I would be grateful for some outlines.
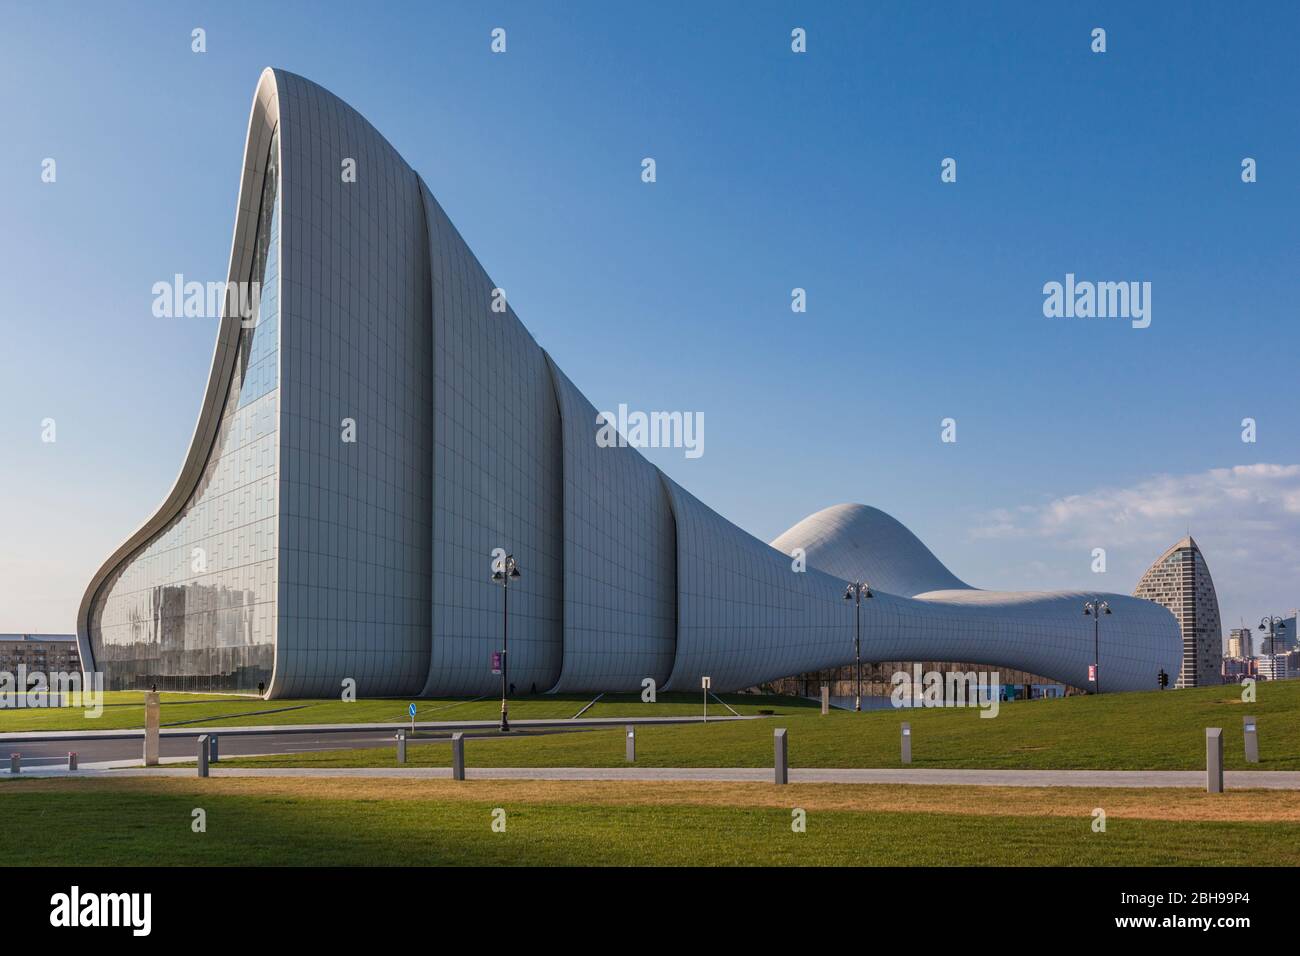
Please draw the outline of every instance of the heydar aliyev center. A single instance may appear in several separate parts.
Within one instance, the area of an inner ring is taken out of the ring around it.
[[[1085,688],[1095,659],[1106,690],[1154,689],[1160,668],[1176,674],[1182,650],[1177,622],[1165,608],[1113,593],[1094,649],[1094,621],[1081,610],[1090,593],[1004,593],[974,589],[957,578],[902,524],[874,508],[840,504],[804,519],[768,546],[727,521],[626,446],[597,443],[597,412],[511,312],[493,310],[494,286],[420,177],[358,113],[326,90],[294,74],[267,69],[259,79],[249,124],[227,281],[261,285],[255,315],[222,317],[198,423],[174,487],[159,509],[107,559],[86,588],[76,622],[82,659],[114,688],[258,691],[272,697],[335,696],[349,677],[363,696],[489,694],[498,686],[491,656],[501,648],[502,594],[489,578],[495,548],[513,553],[523,573],[509,591],[509,679],[519,692],[633,691],[651,677],[661,690],[697,690],[707,674],[715,690],[737,689],[853,661],[854,610],[844,599],[846,581],[867,581],[875,596],[862,605],[862,657],[869,661],[964,661],[1024,670]]]

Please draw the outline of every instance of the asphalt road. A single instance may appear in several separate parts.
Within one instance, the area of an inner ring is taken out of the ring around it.
[[[219,752],[222,757],[309,752],[377,747],[395,748],[395,735],[399,727],[376,730],[341,729],[336,731],[217,735]],[[21,753],[23,768],[66,766],[68,751],[77,751],[79,767],[95,763],[143,760],[143,737],[84,737],[73,739],[0,741],[0,769],[8,770],[10,753]],[[192,734],[169,731],[159,737],[160,758],[195,758],[199,731]],[[571,728],[540,728],[511,732],[511,737],[583,731],[597,728],[584,726]],[[449,732],[425,737],[408,737],[408,746],[438,745],[449,742]],[[465,731],[465,738],[498,736],[493,731]]]

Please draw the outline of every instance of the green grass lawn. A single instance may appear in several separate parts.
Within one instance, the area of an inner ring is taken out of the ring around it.
[[[1226,766],[1231,769],[1300,770],[1300,680],[1259,684],[1257,703],[1241,704],[1239,687],[1216,687],[1022,702],[1003,705],[997,718],[980,718],[976,709],[930,709],[852,713],[838,710],[823,718],[816,707],[782,707],[780,716],[761,721],[641,727],[637,729],[637,764],[651,767],[768,767],[773,759],[773,729],[787,726],[792,767],[900,767],[899,726],[906,719],[913,727],[913,767],[958,768],[1193,770],[1205,768],[1205,727],[1223,727]],[[469,767],[612,767],[625,765],[623,731],[620,727],[579,733],[466,741],[466,762]],[[222,761],[231,766],[394,766],[393,748],[296,754]],[[444,742],[408,745],[408,766],[447,766],[451,755]],[[1261,763],[1252,765],[1244,761],[1242,715],[1258,717]],[[628,713],[657,713],[651,705],[633,704]]]
[[[77,781],[55,792],[15,783],[4,789],[5,824],[0,829],[0,856],[7,865],[491,865],[570,866],[593,865],[1300,865],[1300,822],[1110,820],[1106,834],[1092,833],[1089,817],[1009,816],[904,812],[811,811],[805,834],[791,832],[791,808],[508,801],[505,832],[492,832],[493,799],[352,799],[279,793],[240,795],[170,787],[164,792],[104,792],[100,782]],[[205,810],[207,833],[191,832],[192,810]],[[34,835],[50,832],[52,824],[70,838],[38,839]]]
[[[1204,767],[1204,728],[1223,727],[1227,767],[1250,770],[1242,755],[1242,715],[1259,718],[1261,761],[1255,769],[1300,769],[1300,681],[1259,683],[1256,703],[1242,704],[1237,685],[1021,702],[1003,704],[996,719],[980,718],[978,709],[925,709],[820,715],[818,706],[797,698],[730,695],[724,698],[743,715],[774,708],[778,716],[766,721],[638,728],[638,763],[647,766],[770,766],[774,726],[788,726],[793,767],[899,767],[899,725],[904,719],[913,725],[913,766],[1048,769],[1198,769]],[[407,723],[405,700],[264,701],[250,698],[163,694],[163,726],[239,726],[273,724],[390,722],[396,727]],[[621,728],[575,734],[468,741],[466,758],[470,766],[621,766],[625,747]],[[137,692],[109,693],[102,718],[86,721],[78,711],[24,710],[0,712],[0,731],[140,728],[143,724],[142,695]],[[644,704],[637,695],[609,695],[590,708],[584,716],[609,717],[699,715],[703,706],[696,695],[661,695],[657,704]],[[393,764],[392,749],[297,754],[229,763],[265,766],[381,766]],[[493,719],[499,715],[498,700],[418,700],[418,720]],[[583,695],[558,697],[540,695],[511,701],[511,718],[571,718],[592,699]],[[446,765],[450,756],[444,744],[412,744],[408,759],[414,765]],[[710,713],[729,713],[711,700]]]
[[[490,720],[500,717],[500,699],[364,699],[349,703],[338,700],[264,700],[246,697],[163,693],[160,700],[162,726],[236,726],[390,722],[398,725],[409,722],[408,704],[417,703],[417,720]],[[23,709],[0,710],[0,732],[72,730],[82,731],[144,728],[143,692],[107,692],[101,717],[88,719],[80,709]],[[701,715],[704,709],[700,695],[660,694],[657,704],[644,704],[638,695],[605,695],[585,713],[584,717],[664,716]],[[574,716],[596,697],[592,695],[541,695],[521,697],[510,701],[511,719],[566,719]],[[816,705],[795,697],[766,698],[753,695],[723,695],[723,699],[742,714],[754,714],[759,708],[816,709]],[[731,715],[723,706],[710,699],[709,714]]]

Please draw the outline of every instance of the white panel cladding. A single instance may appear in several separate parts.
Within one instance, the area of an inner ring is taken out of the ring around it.
[[[1178,654],[1177,627],[1171,615],[1157,605],[1122,595],[1087,592],[1002,592],[973,589],[959,580],[900,522],[876,508],[842,503],[807,517],[775,539],[772,546],[785,554],[802,547],[809,566],[848,580],[867,580],[876,596],[862,605],[862,655],[864,661],[917,660],[961,661],[1024,670],[1087,689],[1089,664],[1099,661],[1103,691],[1152,690],[1161,667],[1169,671]],[[1093,618],[1082,615],[1084,600],[1099,596],[1109,602],[1113,613],[1102,617],[1094,652]],[[852,663],[852,654],[839,664]]]
[[[927,591],[962,589],[968,587],[948,570],[930,550],[902,523],[879,509],[857,504],[840,504],[822,510],[803,519],[772,542],[774,548],[788,554],[796,548],[803,548],[809,565],[846,580],[866,580],[873,588],[908,597]]]
[[[1106,692],[1155,689],[1158,671],[1178,660],[1176,628],[1170,614],[1154,604],[1122,595],[1087,592],[1001,592],[967,589],[926,593],[913,600],[873,590],[874,598],[862,604],[862,653],[864,661],[926,660],[983,663],[993,670],[1000,668],[1018,669],[1062,681],[1076,687],[1089,688],[1088,667],[1094,660],[1093,617],[1082,615],[1083,602],[1098,596],[1110,603],[1112,615],[1102,617],[1098,633],[1101,686]]]
[[[674,660],[676,625],[676,545],[673,515],[658,470],[633,448],[597,445],[597,410],[548,357],[561,413],[564,485],[564,623],[563,668],[555,691],[640,691],[645,677],[661,687],[667,682]]]
[[[727,521],[665,476],[676,524],[679,591],[677,655],[667,690],[686,692],[700,690],[702,675],[711,677],[714,691],[735,690],[780,677],[841,664],[852,659],[851,621],[842,599],[844,582],[816,570],[795,572],[789,558]]]
[[[492,312],[493,284],[429,191],[422,184],[432,285],[433,351],[433,397],[432,650],[424,693],[431,695],[473,695],[497,692],[501,679],[490,672],[490,656],[502,646],[502,592],[490,579],[492,550],[500,547],[516,557],[523,576],[509,588],[509,678],[519,694],[547,692],[559,678],[562,660],[562,520],[563,500],[560,417],[545,355],[512,311]]]
[[[854,658],[854,604],[844,600],[844,580],[810,567],[804,572],[794,572],[791,557],[741,531],[665,477],[676,519],[678,542],[679,597],[677,659],[667,690],[698,691],[701,675],[711,676],[714,690],[735,690],[777,678],[851,663]],[[1092,592],[1012,593],[961,589],[925,593],[913,599],[873,589],[874,597],[862,603],[862,660],[952,660],[1027,670],[1085,688],[1094,653],[1092,618],[1082,616],[1082,605]],[[1154,604],[1124,596],[1107,594],[1113,613],[1101,621],[1099,656],[1103,689],[1110,691],[1153,689],[1158,669],[1172,667],[1178,658],[1177,632],[1170,614]],[[865,577],[851,566],[849,577]]]
[[[358,112],[324,89],[300,77],[278,71],[283,163],[283,231],[280,620],[274,692],[276,696],[336,696],[345,677],[355,679],[360,696],[418,693],[428,672],[431,497],[431,353],[426,232],[417,176]],[[342,175],[344,159],[355,159],[356,181],[347,183]],[[344,441],[344,418],[355,421],[355,442]]]

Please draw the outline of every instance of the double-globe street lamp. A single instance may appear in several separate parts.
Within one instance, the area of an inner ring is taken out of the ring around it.
[[[511,554],[507,554],[493,571],[491,579],[494,583],[501,585],[503,593],[503,642],[500,665],[502,681],[502,691],[500,732],[509,732],[507,699],[508,693],[508,596],[510,583],[521,577],[516,560]]]
[[[1111,615],[1111,609],[1106,601],[1095,598],[1084,603],[1084,616],[1093,616],[1094,628],[1094,655],[1093,674],[1094,692],[1100,694],[1099,669],[1099,619],[1102,614]]]
[[[1275,640],[1276,632],[1286,630],[1285,620],[1279,616],[1266,616],[1262,618],[1258,630],[1267,631],[1269,635],[1269,654],[1271,666],[1276,667],[1274,660],[1275,655]]]
[[[861,685],[862,681],[860,643],[860,611],[862,599],[871,599],[873,595],[867,583],[856,581],[847,585],[844,597],[846,601],[853,600],[855,608],[855,681],[856,687],[854,712],[861,712]]]

